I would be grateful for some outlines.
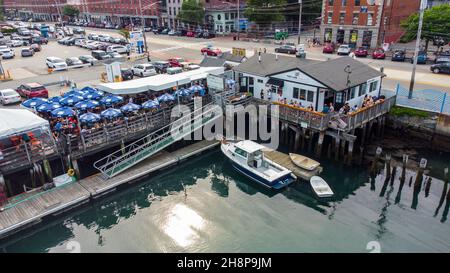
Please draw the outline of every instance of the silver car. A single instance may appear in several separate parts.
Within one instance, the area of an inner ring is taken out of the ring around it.
[[[5,90],[0,90],[0,101],[2,105],[17,103],[21,101],[21,97],[20,96],[15,90],[11,89],[3,89]]]

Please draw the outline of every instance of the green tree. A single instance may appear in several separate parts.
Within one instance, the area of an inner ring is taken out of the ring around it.
[[[63,15],[73,18],[74,17],[78,17],[78,16],[80,12],[77,8],[71,5],[65,5],[63,9]]]
[[[197,2],[197,0],[185,0],[182,4],[181,10],[177,16],[177,18],[183,22],[188,24],[201,25],[203,24],[205,15],[205,12],[203,8],[203,4],[201,2]]]
[[[129,37],[130,39],[130,34],[128,30],[124,28],[120,30],[119,29],[119,34],[122,36],[128,41]]]
[[[247,0],[247,7],[244,12],[245,17],[250,21],[256,23],[260,29],[260,27],[264,28],[262,29],[270,27],[272,23],[277,23],[285,20],[282,10],[286,4],[286,0]]]
[[[426,40],[426,49],[428,49],[429,41],[433,40],[435,36],[440,36],[447,40],[450,32],[450,4],[442,4],[444,5],[435,6],[430,9],[425,10],[424,14],[422,31],[422,35],[421,39]],[[401,22],[401,27],[405,29],[405,33],[400,40],[403,42],[409,42],[416,39],[418,27],[419,18],[419,14],[416,13],[411,15],[406,19]]]

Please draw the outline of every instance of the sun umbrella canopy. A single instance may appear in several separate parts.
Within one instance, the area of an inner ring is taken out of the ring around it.
[[[23,106],[29,108],[35,108],[47,102],[47,100],[42,98],[35,97],[27,100],[22,103]]]
[[[63,97],[74,96],[74,95],[77,96],[82,96],[86,93],[82,91],[77,89],[71,89],[71,90],[63,94]]]
[[[94,91],[90,92],[87,92],[83,95],[84,99],[94,100],[98,100],[102,98],[103,97],[103,93],[101,92]]]
[[[205,91],[205,90],[202,86],[198,85],[193,85],[195,86],[191,86],[189,89],[191,92],[196,93],[194,92],[199,92],[200,95],[203,96]]]
[[[93,109],[98,106],[99,106],[99,102],[94,100],[84,100],[79,102],[74,105],[76,108],[82,110]]]
[[[156,100],[150,100],[142,104],[142,106],[144,109],[148,109],[157,108],[159,107],[159,102]]]
[[[79,120],[83,123],[92,123],[97,122],[101,120],[101,116],[97,114],[93,113],[86,113],[80,116],[79,115]]]
[[[92,92],[97,92],[97,89],[96,89],[92,87],[87,86],[81,89],[81,91],[85,93]]]
[[[129,103],[125,105],[120,108],[121,111],[124,112],[133,112],[138,110],[142,107],[141,106],[133,103]]]
[[[102,103],[108,106],[118,103],[119,103],[123,101],[123,97],[114,95],[109,95],[104,97],[99,101]]]
[[[52,102],[59,103],[60,101],[63,97],[59,96],[55,96],[50,98],[49,97],[48,102]]]
[[[56,109],[50,112],[53,117],[60,117],[62,118],[74,116],[75,114],[72,108],[68,107],[63,107]]]
[[[112,108],[110,108],[101,112],[101,117],[108,119],[111,119],[116,118],[122,116],[122,112],[120,110]]]
[[[182,96],[180,97],[190,96],[191,94],[191,92],[187,89],[180,89],[182,90],[178,90],[175,92],[175,96]]]
[[[166,93],[164,94],[159,97],[158,96],[158,100],[159,102],[163,102],[174,101],[175,99],[175,97],[169,94]]]
[[[71,96],[63,97],[59,102],[60,104],[66,106],[72,106],[79,102],[83,100],[83,98],[82,96],[74,95],[69,95]]]
[[[38,106],[36,109],[39,112],[50,112],[54,110],[62,107],[59,103],[53,102],[47,102]]]

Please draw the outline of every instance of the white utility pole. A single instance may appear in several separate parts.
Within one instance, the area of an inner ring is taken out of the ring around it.
[[[237,29],[238,27],[237,32],[237,40],[239,40],[240,36],[240,0],[237,0]]]
[[[298,0],[299,6],[299,15],[298,30],[298,44],[300,44],[300,40],[301,28],[302,7],[302,0]]]
[[[418,27],[416,42],[414,54],[413,67],[412,71],[408,98],[410,99],[412,98],[415,80],[415,76],[417,63],[419,49],[420,45],[422,28],[423,23],[424,11],[427,5],[427,0],[421,0],[420,7],[420,11]]]

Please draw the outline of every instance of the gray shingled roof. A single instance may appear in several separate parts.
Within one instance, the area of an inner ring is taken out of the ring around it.
[[[234,55],[230,52],[223,52],[220,58],[225,59],[227,61],[239,63],[243,62],[244,56]]]
[[[202,61],[201,61],[199,65],[203,67],[221,67],[225,65],[226,60],[220,58],[210,57],[204,57]]]
[[[379,71],[350,57],[342,57],[327,61],[318,61],[278,55],[278,61],[275,54],[267,54],[261,53],[261,62],[258,61],[258,54],[256,54],[244,62],[233,68],[233,70],[260,76],[267,76],[291,70],[298,69],[313,78],[332,89],[338,91],[346,89],[350,87],[358,85],[368,80],[377,77],[386,75]],[[347,74],[344,70],[347,64],[350,66],[352,72],[350,76],[350,85],[347,87]]]

